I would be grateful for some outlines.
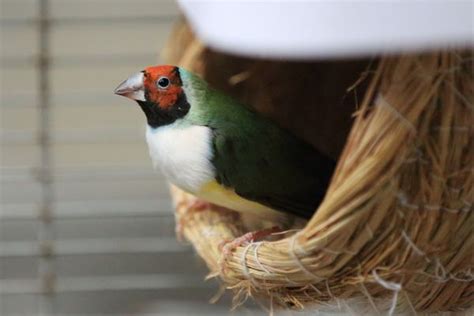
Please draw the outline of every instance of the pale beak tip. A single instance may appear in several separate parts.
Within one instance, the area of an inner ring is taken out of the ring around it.
[[[114,90],[114,94],[118,95],[122,95],[123,93],[123,91],[121,89],[117,88]]]
[[[145,101],[144,89],[143,78],[143,73],[142,72],[135,74],[130,77],[124,81],[114,90],[114,94],[129,98],[138,101]]]
[[[126,87],[125,88],[126,79],[125,81],[118,85],[114,90],[114,94],[123,96],[125,94],[128,92],[130,92],[130,88]]]

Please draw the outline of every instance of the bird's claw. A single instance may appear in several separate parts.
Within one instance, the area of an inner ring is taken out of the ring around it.
[[[212,207],[212,204],[208,202],[197,198],[192,201],[190,201],[187,203],[187,207],[188,211],[202,211],[208,209]]]
[[[179,241],[184,241],[184,230],[185,224],[189,216],[193,213],[203,211],[213,207],[213,204],[198,198],[195,198],[190,201],[182,202],[182,204],[177,206],[179,207],[184,206],[185,210],[186,211],[179,215],[176,222],[175,231],[176,236]]]
[[[222,251],[221,271],[223,270],[225,261],[231,256],[233,251],[239,246],[246,245],[257,240],[264,238],[274,233],[282,231],[278,226],[273,226],[273,227],[257,231],[249,232],[233,240],[227,240],[222,242],[219,247]]]

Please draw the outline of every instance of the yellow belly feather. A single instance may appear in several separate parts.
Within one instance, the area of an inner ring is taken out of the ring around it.
[[[206,184],[197,192],[194,194],[198,197],[215,204],[234,210],[244,213],[248,213],[266,220],[285,220],[287,216],[283,213],[277,211],[261,204],[245,199],[236,194],[233,190],[225,188],[215,181],[211,181]]]

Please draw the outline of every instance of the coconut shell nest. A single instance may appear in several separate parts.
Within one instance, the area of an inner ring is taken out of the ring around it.
[[[177,218],[183,223],[182,232],[209,266],[212,276],[220,277],[225,287],[234,291],[236,304],[249,296],[268,300],[272,305],[302,309],[341,304],[349,311],[358,300],[370,312],[425,312],[462,311],[472,307],[474,299],[473,257],[474,199],[474,82],[472,52],[448,50],[415,54],[384,56],[370,60],[321,62],[295,62],[252,60],[213,52],[196,39],[185,23],[181,23],[176,29],[164,53],[165,60],[199,73],[212,84],[245,102],[333,157],[338,157],[338,164],[325,198],[305,227],[280,236],[277,240],[256,242],[236,248],[230,257],[223,258],[221,248],[222,242],[241,236],[247,229],[239,214],[208,209],[200,212],[188,211],[187,202],[193,197],[173,187]],[[330,97],[339,94],[338,103]]]

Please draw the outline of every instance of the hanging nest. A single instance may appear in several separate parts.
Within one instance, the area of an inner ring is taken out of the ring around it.
[[[221,247],[223,241],[238,237],[247,231],[239,213],[211,210],[190,213],[186,203],[192,197],[175,188],[171,189],[178,209],[176,215],[183,223],[182,232],[206,262],[213,276],[219,276],[227,289],[233,289],[237,303],[250,296],[270,299],[271,304],[298,309],[335,305],[352,310],[360,302],[368,312],[432,312],[465,310],[473,306],[474,296],[473,270],[474,122],[472,52],[446,51],[383,57],[374,61],[338,62],[347,70],[335,81],[343,81],[344,89],[355,90],[350,81],[356,73],[364,97],[331,113],[325,109],[324,120],[331,116],[341,133],[328,135],[323,129],[328,125],[314,126],[309,113],[322,113],[314,97],[315,88],[305,95],[297,94],[298,101],[289,112],[288,107],[268,106],[282,100],[291,101],[301,87],[298,82],[293,85],[296,90],[288,89],[274,78],[275,85],[259,86],[259,76],[286,73],[294,77],[294,69],[283,62],[256,61],[212,52],[195,39],[185,23],[177,28],[165,54],[166,61],[198,72],[212,83],[226,82],[221,88],[239,98],[332,156],[339,156],[338,165],[324,200],[304,228],[280,236],[280,240],[255,242],[236,248],[230,257],[223,258]],[[295,63],[298,77],[312,63]],[[301,104],[301,98],[313,98],[306,101],[306,112],[295,111]],[[321,74],[312,73],[321,79]]]

